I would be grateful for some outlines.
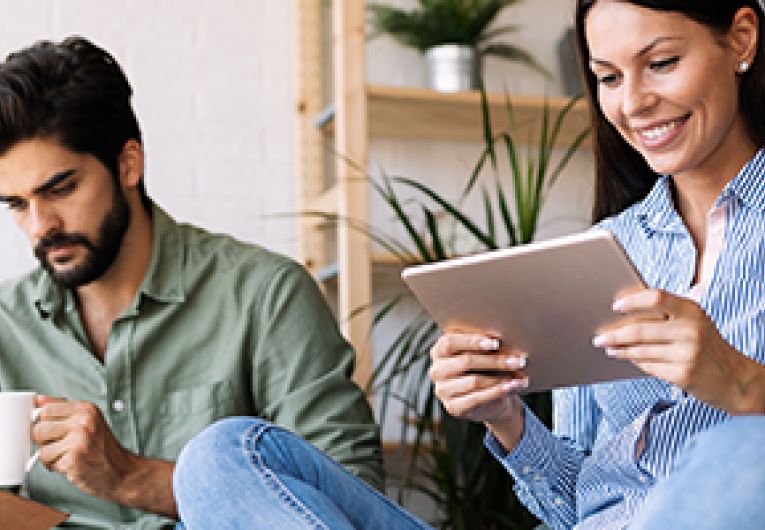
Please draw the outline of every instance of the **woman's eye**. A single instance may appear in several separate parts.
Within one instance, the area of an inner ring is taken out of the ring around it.
[[[618,76],[615,74],[605,74],[597,76],[597,80],[599,84],[603,85],[608,86],[614,85],[618,80]]]
[[[651,62],[650,68],[654,70],[662,70],[674,65],[679,61],[679,57],[676,56],[665,59]]]

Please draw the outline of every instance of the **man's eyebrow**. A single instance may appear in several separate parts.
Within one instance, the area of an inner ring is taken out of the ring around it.
[[[44,183],[38,186],[33,190],[33,194],[37,195],[42,194],[48,191],[65,180],[73,175],[77,171],[74,169],[69,169],[55,174]]]
[[[33,191],[33,195],[39,195],[48,191],[76,173],[76,169],[70,169],[55,174],[42,184],[36,187]],[[20,197],[0,195],[0,203],[10,203],[19,199]]]
[[[682,38],[678,36],[660,36],[650,43],[638,51],[634,56],[636,58],[642,57],[648,53],[652,50],[658,45],[664,42],[676,40],[682,40]],[[591,57],[590,62],[592,64],[607,66],[612,66],[612,64],[608,61]]]

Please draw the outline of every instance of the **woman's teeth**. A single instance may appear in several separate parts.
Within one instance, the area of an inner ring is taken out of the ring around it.
[[[650,140],[655,140],[665,135],[676,128],[680,123],[681,120],[675,120],[677,121],[670,122],[651,129],[648,129],[640,131],[640,135]]]

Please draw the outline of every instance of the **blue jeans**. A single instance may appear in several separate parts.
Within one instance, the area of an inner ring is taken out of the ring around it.
[[[765,416],[740,416],[698,435],[692,440],[677,466],[668,477],[658,483],[629,529],[633,530],[676,529],[711,530],[725,529],[748,530],[765,528]]]
[[[260,419],[230,418],[210,426],[188,444],[177,461],[174,479],[174,490],[182,522],[177,529],[197,530],[266,529],[394,530],[425,529],[430,527],[409,514],[295,435]],[[736,417],[695,437],[676,468],[668,477],[660,481],[629,528],[633,530],[679,529],[710,530],[728,529],[751,530],[762,528],[765,520],[765,416]]]
[[[268,529],[273,530],[319,529],[342,530],[366,529],[371,530],[426,529],[430,527],[409,514],[296,435],[258,418],[230,418],[214,424],[192,439],[179,456],[174,475],[174,491],[182,523],[177,527],[192,530]]]

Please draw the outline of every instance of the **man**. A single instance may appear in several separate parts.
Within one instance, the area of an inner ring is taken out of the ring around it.
[[[150,200],[143,186],[144,156],[139,127],[130,103],[132,89],[118,64],[108,53],[82,38],[70,38],[58,44],[45,41],[10,55],[0,67],[0,199],[30,241],[41,266],[20,279],[0,284],[0,390],[36,390],[42,413],[32,432],[41,452],[28,480],[30,497],[71,514],[68,524],[78,528],[172,528],[179,518],[172,483],[175,458],[191,438],[218,419],[234,416],[257,416],[300,435],[362,479],[379,488],[382,482],[379,435],[364,395],[350,379],[354,357],[311,279],[296,263],[260,248],[177,223]]]

